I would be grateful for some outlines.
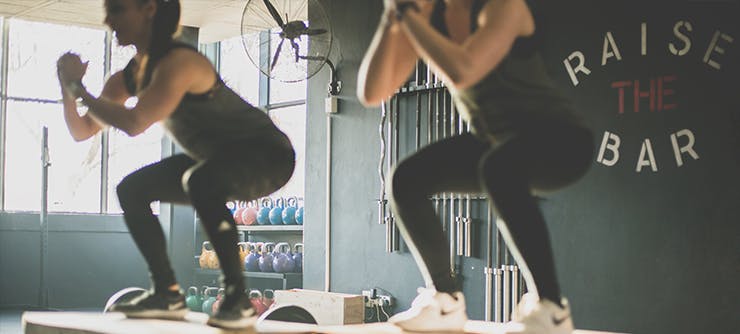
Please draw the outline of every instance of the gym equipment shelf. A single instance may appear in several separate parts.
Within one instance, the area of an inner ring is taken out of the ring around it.
[[[254,278],[271,279],[282,280],[282,289],[301,288],[302,286],[302,273],[286,273],[264,272],[251,272],[243,271],[243,275],[248,278]],[[196,276],[218,277],[221,273],[220,270],[196,268],[195,267],[194,272]]]

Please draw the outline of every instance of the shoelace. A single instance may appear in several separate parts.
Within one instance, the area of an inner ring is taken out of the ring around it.
[[[513,313],[512,317],[517,320],[521,319],[525,317],[535,311],[538,307],[539,303],[539,299],[538,297],[528,293],[528,294],[523,295],[519,303]]]
[[[422,307],[432,305],[439,303],[434,298],[437,292],[436,289],[430,288],[425,288],[421,287],[417,289],[418,296],[417,296],[412,303],[412,306],[417,306]]]

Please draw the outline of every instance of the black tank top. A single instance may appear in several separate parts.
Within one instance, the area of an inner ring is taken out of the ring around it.
[[[210,90],[201,94],[186,94],[174,112],[162,122],[165,129],[178,144],[184,149],[187,154],[197,160],[205,160],[222,151],[226,148],[244,142],[291,147],[290,142],[285,135],[274,124],[266,113],[247,102],[226,85],[217,73],[217,81]],[[123,71],[124,81],[128,91],[133,96],[137,96],[136,83],[134,77],[134,71],[136,67],[136,61],[132,58]],[[173,43],[167,52],[177,48],[186,48],[198,52],[194,47],[181,43]]]
[[[467,89],[451,90],[455,105],[462,116],[471,126],[472,132],[480,138],[497,143],[506,141],[528,127],[536,125],[556,122],[581,125],[583,121],[576,113],[570,101],[563,96],[547,73],[543,60],[540,54],[540,32],[542,21],[535,0],[526,0],[527,4],[535,20],[536,31],[533,36],[517,38],[508,54],[498,66],[477,83]],[[443,0],[436,0],[431,17],[431,25],[444,35],[449,36],[444,18],[445,4]],[[477,31],[478,17],[487,0],[474,0],[471,12],[471,32]]]

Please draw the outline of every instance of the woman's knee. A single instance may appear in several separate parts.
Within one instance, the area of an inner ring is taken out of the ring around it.
[[[522,167],[516,165],[514,157],[508,156],[502,151],[496,150],[497,151],[492,150],[483,155],[483,156],[479,162],[478,171],[479,180],[487,187],[494,186],[513,178],[519,173],[523,172]]]
[[[187,170],[183,175],[181,180],[183,188],[193,204],[196,204],[204,200],[220,200],[222,196],[224,201],[227,196],[227,192],[223,183],[214,173],[209,170],[209,166],[205,164],[199,164]]]
[[[131,205],[135,203],[144,201],[146,199],[141,192],[139,182],[137,182],[135,176],[129,175],[124,177],[120,183],[116,187],[116,191],[119,201],[121,208],[125,209]]]

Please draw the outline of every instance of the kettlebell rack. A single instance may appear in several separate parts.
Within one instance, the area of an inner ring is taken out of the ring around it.
[[[268,221],[265,225],[260,225],[255,222],[253,225],[237,225],[237,230],[240,234],[240,239],[247,241],[255,237],[259,237],[267,240],[273,238],[278,238],[284,240],[292,240],[302,246],[299,241],[294,241],[302,236],[304,229],[304,225],[273,225]],[[283,289],[302,288],[303,284],[303,276],[302,272],[271,272],[247,271],[242,268],[242,273],[244,277],[249,279],[248,284],[258,286],[262,286],[266,285],[278,289]],[[202,254],[201,242],[206,239],[203,234],[199,239],[198,233],[196,228],[195,234],[196,246],[194,258],[193,281],[196,285],[209,284],[213,286],[218,286],[221,273],[221,269],[210,269],[213,268],[218,268],[218,266],[205,267],[196,265],[200,262]],[[196,216],[194,220],[195,227],[200,225],[200,218]],[[251,286],[247,288],[252,288],[255,286]]]
[[[411,79],[392,96],[381,104],[381,115],[379,127],[380,146],[378,172],[380,183],[378,203],[378,223],[385,226],[385,251],[389,253],[400,252],[402,248],[399,231],[395,224],[395,218],[388,203],[386,189],[386,177],[400,159],[431,143],[470,131],[469,126],[461,117],[444,82],[431,71],[423,62],[419,61]],[[503,223],[496,220],[486,197],[467,194],[441,193],[430,198],[446,233],[449,237],[449,254],[452,272],[461,276],[463,258],[484,257],[485,261],[483,280],[485,287],[484,315],[486,321],[504,322],[509,321],[511,312],[517,304],[525,289],[520,270],[505,246],[497,225]],[[473,232],[485,221],[486,250],[477,253],[473,245],[477,239]],[[474,217],[473,213],[479,212],[486,207],[487,213]]]

